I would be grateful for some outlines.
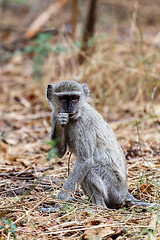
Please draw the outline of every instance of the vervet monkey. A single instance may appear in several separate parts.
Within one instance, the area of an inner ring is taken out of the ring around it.
[[[135,205],[152,206],[148,203],[142,202],[136,199],[128,192],[127,181],[127,166],[124,154],[112,130],[99,113],[94,108],[89,105],[87,101],[89,94],[88,86],[85,84],[81,84],[71,80],[67,80],[54,84],[49,84],[47,90],[47,98],[52,110],[52,122],[51,139],[53,140],[58,139],[56,146],[58,150],[58,156],[63,157],[68,147],[71,152],[75,154],[77,158],[74,166],[68,178],[64,184],[58,195],[58,199],[66,200],[70,198],[69,192],[73,193],[78,185],[80,185],[85,194],[89,197],[90,201],[95,204],[107,208],[119,208],[125,204]]]

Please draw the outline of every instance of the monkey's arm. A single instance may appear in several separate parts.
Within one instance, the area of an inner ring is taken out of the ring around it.
[[[58,150],[58,157],[62,158],[64,155],[66,151],[67,146],[66,144],[64,132],[65,131],[64,126],[60,123],[58,121],[57,117],[53,111],[52,116],[52,123],[51,136],[51,140],[57,140],[56,146]]]
[[[77,147],[76,145],[77,151],[77,159],[73,169],[71,173],[66,181],[63,186],[63,189],[67,191],[68,192],[61,190],[58,195],[58,199],[63,199],[68,200],[70,196],[69,192],[70,193],[73,193],[84,178],[87,174],[93,163],[93,153],[95,146],[95,144],[93,136],[89,136],[91,135],[90,133],[86,133],[87,138],[80,136],[77,142]]]

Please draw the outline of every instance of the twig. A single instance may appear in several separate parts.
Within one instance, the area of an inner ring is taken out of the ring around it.
[[[4,176],[7,177],[12,177],[17,176],[22,174],[25,175],[26,174],[27,175],[29,173],[43,172],[49,170],[51,170],[55,167],[52,166],[48,166],[50,167],[46,167],[41,169],[28,170],[27,172],[26,170],[24,171],[14,172],[0,173],[0,177]]]
[[[77,208],[73,209],[75,210],[69,212],[66,214],[65,214],[58,218],[59,219],[65,218],[67,216],[72,214],[73,212],[77,211]]]
[[[138,127],[139,123],[140,122],[136,121],[136,125],[137,131],[138,140],[140,148],[141,156],[143,160],[147,162],[150,167],[151,167],[150,163],[149,162],[144,156],[142,150],[142,146],[139,132],[139,125]]]
[[[27,40],[31,38],[37,34],[37,33],[44,24],[48,21],[51,16],[59,11],[69,0],[58,0],[55,2],[51,4],[53,5],[51,5],[43,12],[42,13],[42,14],[35,19],[35,20],[30,26],[24,35],[23,38]]]
[[[48,198],[51,196],[48,196],[44,198],[39,202],[38,201],[38,205],[37,203],[33,208],[28,211],[28,215],[30,215],[30,213],[34,211],[38,206]],[[20,221],[25,218],[26,214],[25,214],[22,216],[13,223],[16,223]]]
[[[69,177],[70,171],[70,161],[72,153],[71,151],[68,158],[68,170],[67,168],[68,175]]]
[[[52,231],[51,230],[59,227],[63,228],[64,227],[69,227],[77,225],[80,225],[80,222],[76,221],[67,221],[69,222],[65,222],[54,226],[48,229],[48,230]]]
[[[107,227],[112,227],[110,226],[114,227],[118,227],[119,226],[118,222],[117,224],[100,224],[95,226],[85,227],[81,227],[73,229],[62,230],[54,232],[50,232],[44,233],[43,234],[47,235],[51,234],[55,234],[55,235],[57,234],[71,232],[83,231],[93,229],[95,229]],[[124,226],[125,224],[126,223],[122,223],[120,224]]]

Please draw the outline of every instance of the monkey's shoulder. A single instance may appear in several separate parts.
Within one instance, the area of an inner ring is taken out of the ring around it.
[[[112,130],[108,124],[104,119],[101,114],[99,114],[97,110],[95,110],[92,106],[87,103],[86,103],[81,110],[81,114],[80,115],[77,119],[73,120],[70,120],[68,125],[67,130],[68,134],[73,137],[75,135],[81,135],[83,132],[83,136],[85,135],[84,133],[86,133],[88,135],[92,135],[93,138],[95,134],[99,139],[100,139],[105,142],[107,140],[108,142],[108,138],[115,139],[116,139],[114,134]]]
[[[84,125],[87,130],[87,127],[92,134],[92,137],[95,133],[98,145],[99,143],[101,146],[103,141],[103,145],[111,147],[112,148],[117,148],[118,150],[121,149],[116,137],[112,129],[99,112],[93,108],[93,107],[88,104],[85,108],[84,110],[83,119]]]
[[[101,124],[101,122],[105,122],[103,118],[98,112],[98,111],[91,106],[92,105],[86,104],[82,109],[82,113],[81,115],[83,123],[87,124],[91,124],[91,126],[97,125],[99,121]]]

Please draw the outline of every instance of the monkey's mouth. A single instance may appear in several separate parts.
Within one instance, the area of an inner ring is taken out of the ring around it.
[[[73,119],[77,117],[78,111],[74,112],[76,113],[69,113],[69,118]]]
[[[69,118],[71,118],[75,116],[77,114],[75,113],[70,113],[69,116]]]

